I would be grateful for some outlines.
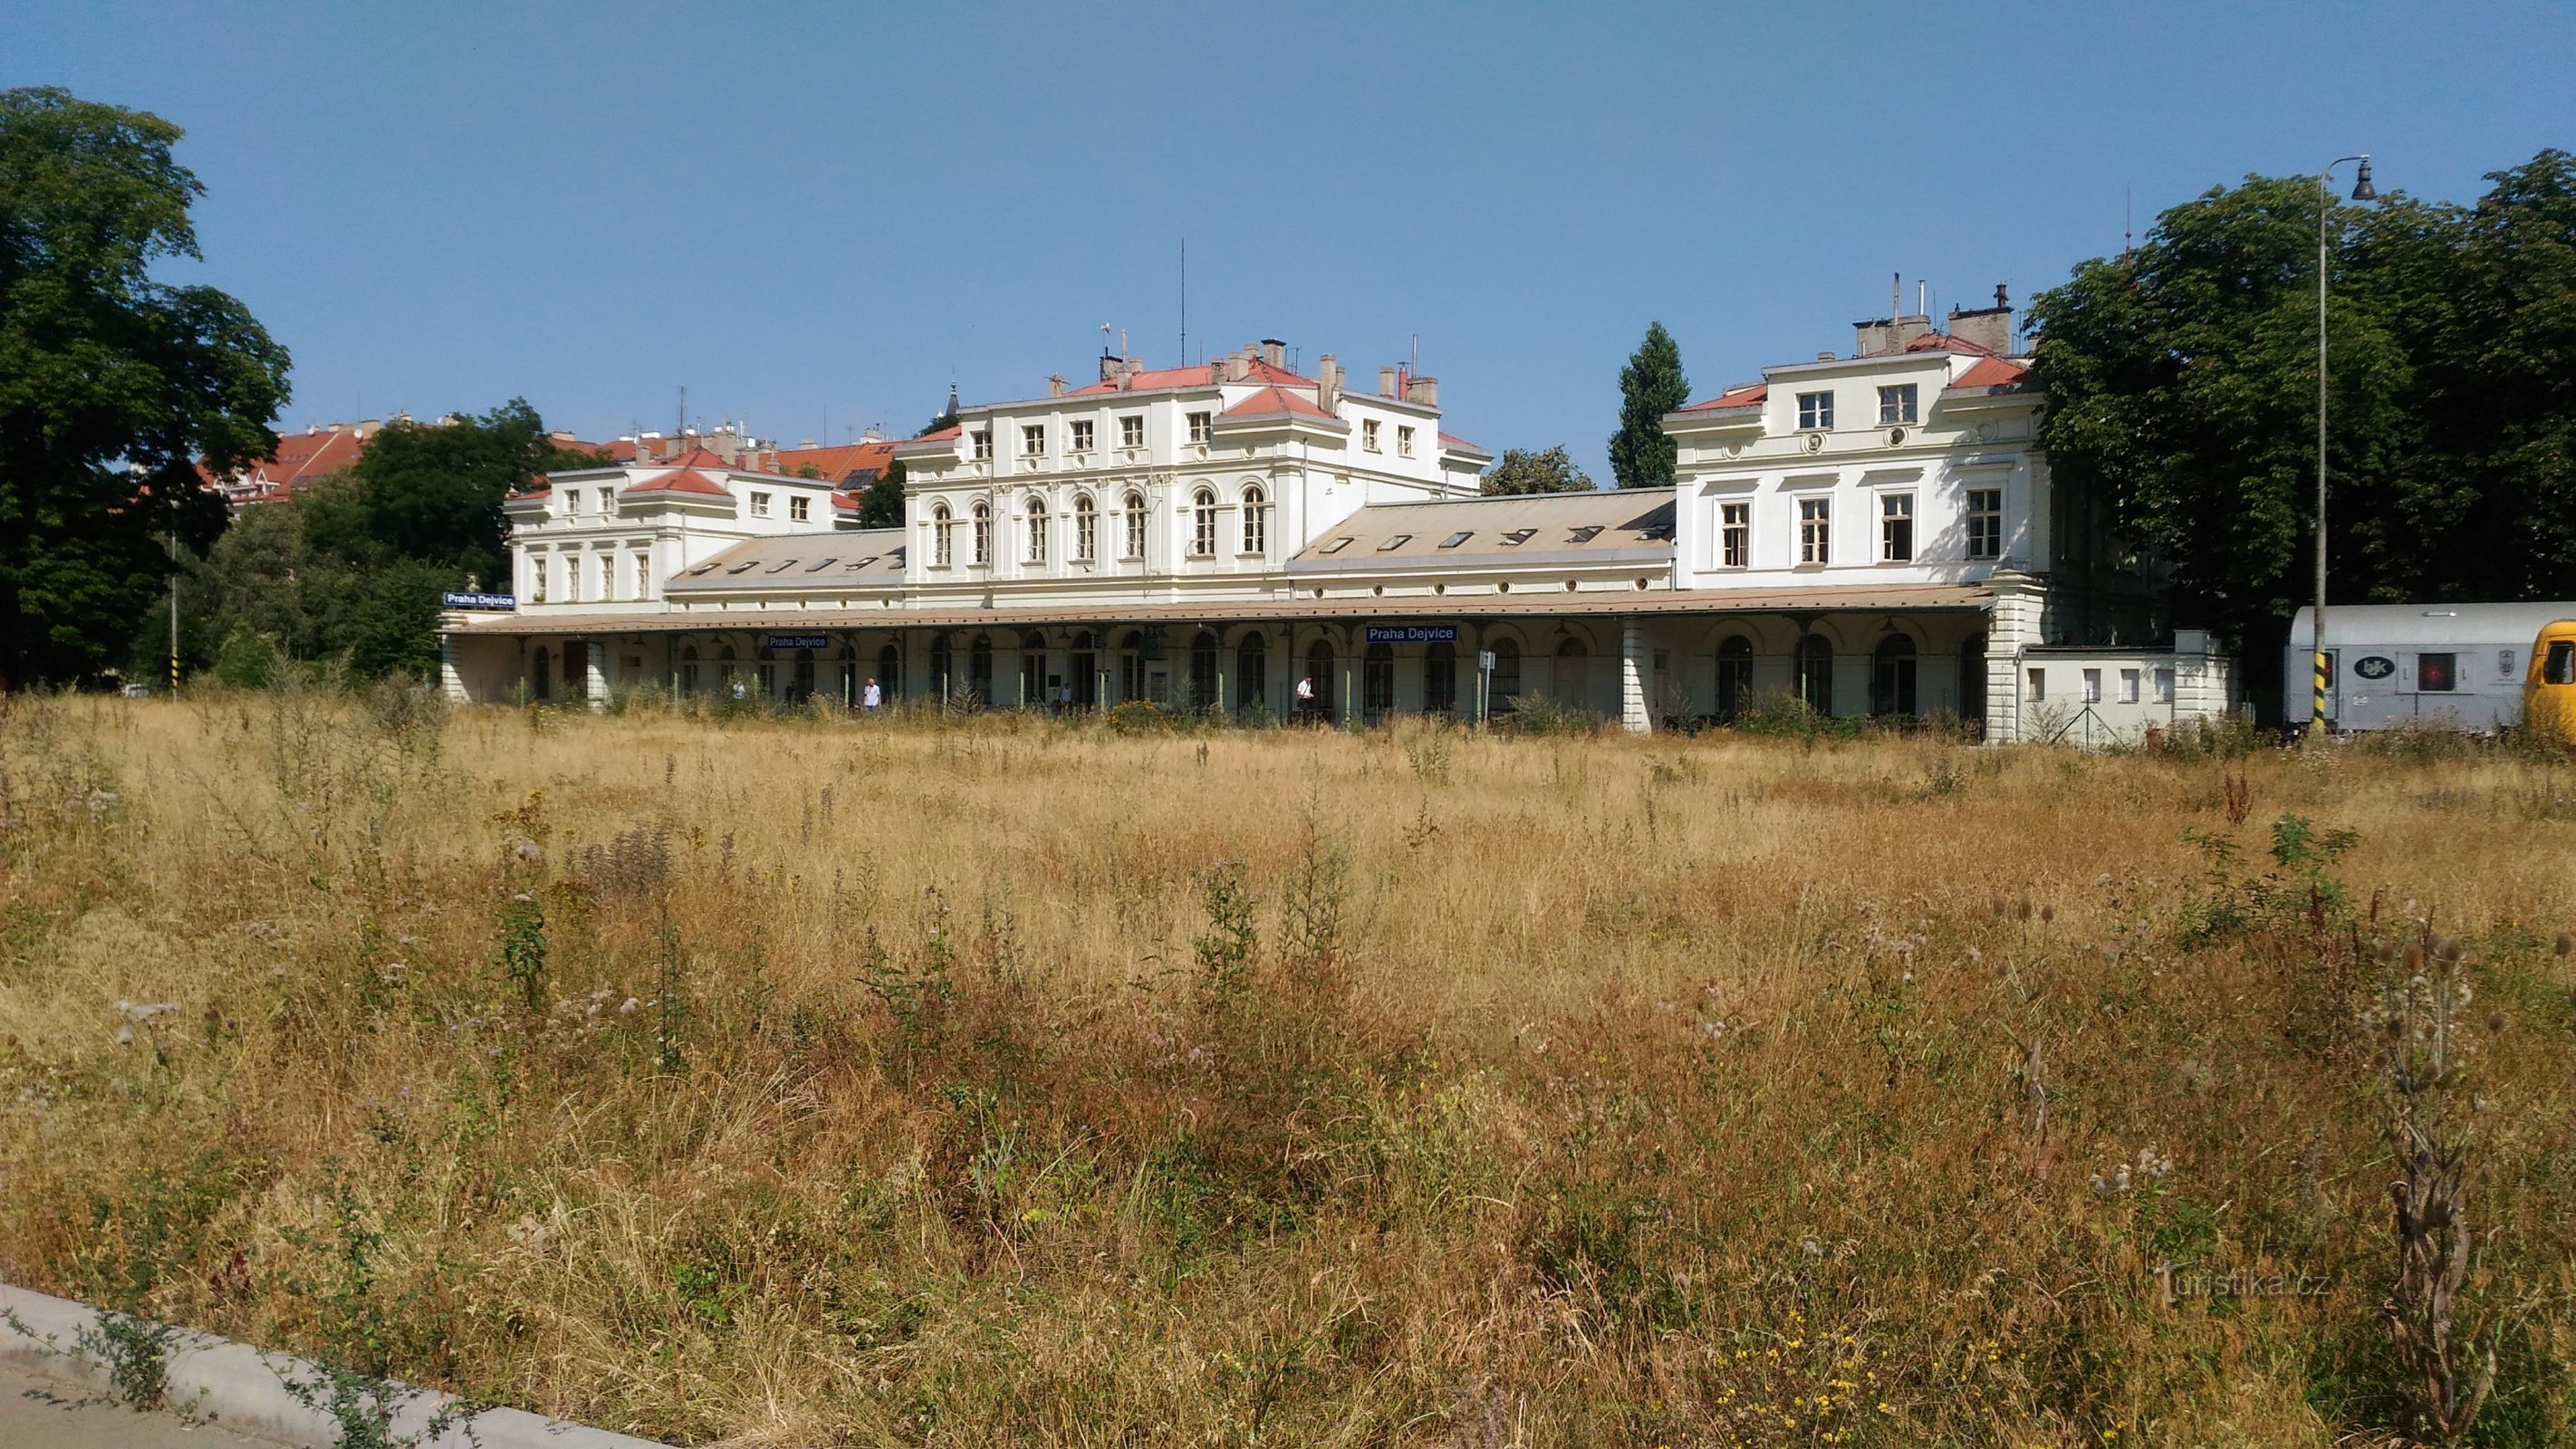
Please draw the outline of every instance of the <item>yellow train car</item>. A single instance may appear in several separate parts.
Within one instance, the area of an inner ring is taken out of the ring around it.
[[[2524,691],[2524,727],[2571,747],[2576,747],[2576,619],[2562,619],[2543,626],[2531,649]]]

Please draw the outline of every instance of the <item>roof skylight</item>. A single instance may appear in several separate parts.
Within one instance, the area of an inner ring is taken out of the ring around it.
[[[1411,539],[1412,535],[1408,533],[1399,533],[1390,537],[1378,546],[1378,551],[1392,551],[1401,547]]]
[[[1472,530],[1461,530],[1450,535],[1440,543],[1439,547],[1443,549],[1450,549],[1458,547],[1474,535]]]
[[[1525,542],[1536,534],[1537,529],[1524,527],[1510,530],[1501,535],[1507,546],[1516,546]]]
[[[1331,540],[1318,549],[1318,553],[1328,555],[1338,552],[1351,544],[1355,540],[1349,536],[1341,536]]]
[[[1587,543],[1604,531],[1604,525],[1585,525],[1576,528],[1571,532],[1570,543]]]

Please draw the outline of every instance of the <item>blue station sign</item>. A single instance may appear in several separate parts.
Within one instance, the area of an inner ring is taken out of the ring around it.
[[[502,611],[514,611],[516,606],[515,595],[498,593],[447,591],[442,596],[443,607],[453,609]]]
[[[765,637],[761,647],[766,650],[821,650],[830,648],[830,638],[823,634],[777,634]]]
[[[1365,630],[1365,642],[1371,644],[1401,644],[1456,643],[1461,635],[1457,624],[1426,624],[1422,625],[1368,625]]]

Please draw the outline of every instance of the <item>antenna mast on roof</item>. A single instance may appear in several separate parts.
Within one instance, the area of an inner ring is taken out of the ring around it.
[[[2124,230],[2123,255],[2124,261],[2128,260],[2133,250],[2133,188],[2124,186]]]
[[[1178,365],[1187,365],[1189,358],[1187,339],[1186,237],[1182,236],[1179,246],[1179,337],[1180,349]]]
[[[675,423],[674,438],[675,442],[687,432],[686,386],[682,384],[678,389],[677,415]]]

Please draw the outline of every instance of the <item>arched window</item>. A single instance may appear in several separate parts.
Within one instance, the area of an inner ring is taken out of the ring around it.
[[[1818,715],[1833,715],[1833,652],[1831,642],[1822,635],[1811,633],[1803,638],[1798,646],[1797,667],[1797,687],[1799,699]]]
[[[989,566],[991,559],[992,529],[991,510],[987,503],[979,500],[972,507],[972,563],[977,566]]]
[[[1874,652],[1871,713],[1878,716],[1913,716],[1917,711],[1917,649],[1912,639],[1900,633],[1892,633],[1883,638]]]
[[[800,701],[810,698],[814,694],[816,684],[815,651],[808,649],[799,649],[794,653],[789,698]]]
[[[1311,709],[1316,720],[1330,720],[1334,714],[1335,679],[1337,668],[1334,652],[1330,641],[1318,638],[1310,645],[1307,652],[1304,678],[1312,687]]]
[[[1033,497],[1029,503],[1026,520],[1027,536],[1027,562],[1042,565],[1047,559],[1047,509],[1043,499]]]
[[[879,650],[877,657],[877,678],[883,699],[889,703],[901,698],[901,651],[894,643],[888,643]]]
[[[993,697],[993,645],[989,635],[977,634],[970,645],[969,686],[978,704],[991,704]]]
[[[1524,692],[1521,649],[1516,641],[1507,637],[1493,640],[1489,648],[1496,658],[1490,684],[1489,711],[1495,714],[1508,714],[1516,708],[1517,697]]]
[[[1426,650],[1423,668],[1423,708],[1426,712],[1447,713],[1454,711],[1456,704],[1456,648],[1448,643],[1432,643]]]
[[[1718,716],[1732,721],[1750,705],[1752,698],[1753,645],[1748,637],[1739,634],[1730,636],[1718,646],[1716,668],[1716,699]]]
[[[1242,495],[1241,552],[1248,554],[1262,554],[1266,552],[1266,526],[1268,507],[1264,490],[1257,485],[1246,487]]]
[[[1122,557],[1129,560],[1142,560],[1145,555],[1147,535],[1146,499],[1141,492],[1131,492],[1126,495],[1124,506],[1124,549]]]
[[[1070,641],[1068,665],[1069,682],[1073,692],[1073,703],[1079,708],[1091,708],[1097,705],[1099,688],[1095,636],[1088,630],[1075,632]]]
[[[552,656],[548,649],[541,646],[533,652],[530,671],[530,697],[540,702],[552,698]]]
[[[738,655],[733,645],[725,644],[718,650],[718,682],[720,691],[729,695],[739,694],[738,664]]]
[[[1220,641],[1213,632],[1203,629],[1193,637],[1190,666],[1191,694],[1190,707],[1204,712],[1221,706],[1219,674]]]
[[[1095,561],[1097,554],[1096,507],[1089,495],[1079,495],[1073,503],[1074,523],[1073,558],[1076,562],[1089,563]]]
[[[943,632],[933,634],[930,650],[927,686],[936,692],[943,709],[954,688],[952,647],[949,635]]]
[[[1245,635],[1238,645],[1236,668],[1236,692],[1238,707],[1247,710],[1266,707],[1266,640],[1260,632],[1256,631]]]
[[[953,515],[945,501],[934,504],[931,516],[935,567],[946,568],[953,564]]]
[[[1213,557],[1216,551],[1217,541],[1216,498],[1212,489],[1201,487],[1193,494],[1193,526],[1191,556],[1199,558]]]
[[[1554,697],[1562,702],[1583,706],[1590,705],[1592,674],[1588,646],[1579,638],[1568,636],[1560,641],[1556,649]]]
[[[679,685],[682,693],[695,694],[699,689],[699,651],[693,643],[683,647],[680,654]]]
[[[1382,642],[1368,645],[1363,658],[1362,681],[1362,706],[1365,719],[1374,721],[1389,713],[1394,708],[1394,653],[1391,645]]]

